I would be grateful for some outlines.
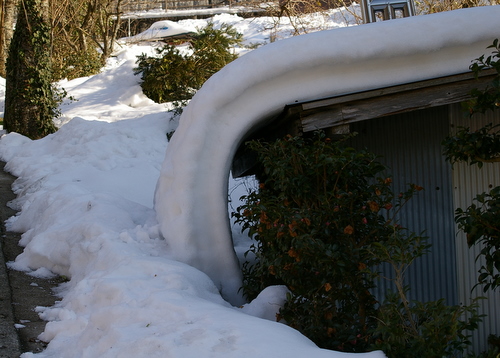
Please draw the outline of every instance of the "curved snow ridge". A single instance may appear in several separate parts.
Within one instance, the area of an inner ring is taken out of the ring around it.
[[[234,304],[241,304],[243,299],[237,292],[241,285],[241,272],[232,244],[227,207],[227,186],[231,162],[237,147],[246,136],[289,103],[384,87],[468,71],[471,61],[487,51],[486,47],[500,34],[500,6],[488,6],[406,18],[314,33],[284,40],[264,46],[245,55],[231,63],[209,79],[194,97],[183,113],[179,126],[168,147],[155,194],[155,207],[161,230],[175,258],[202,270],[213,280],[225,298]]]

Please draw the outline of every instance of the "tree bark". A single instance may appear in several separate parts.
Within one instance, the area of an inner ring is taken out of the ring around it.
[[[50,40],[50,28],[48,20],[48,0],[21,0],[18,10],[16,28],[10,45],[6,68],[6,89],[4,123],[4,128],[9,132],[16,132],[33,139],[40,138],[55,131],[53,119],[57,112],[58,103],[55,97],[51,81]]]
[[[19,0],[0,0],[0,67],[0,76],[5,78],[6,74],[5,66],[8,55],[9,46],[13,35],[14,29],[14,25],[17,14],[17,5]]]

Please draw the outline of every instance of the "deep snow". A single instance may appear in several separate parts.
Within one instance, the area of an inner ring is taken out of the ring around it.
[[[242,307],[235,307],[223,300],[216,286],[206,273],[177,259],[190,251],[189,245],[176,253],[171,244],[183,245],[185,233],[177,227],[173,231],[179,238],[162,239],[169,229],[165,222],[158,224],[154,204],[155,190],[160,174],[168,144],[166,134],[178,127],[166,106],[153,103],[143,95],[132,70],[135,65],[135,56],[143,52],[152,53],[153,45],[124,45],[99,75],[60,83],[76,100],[62,105],[63,116],[56,121],[61,130],[43,139],[32,141],[13,132],[0,138],[0,158],[7,162],[6,169],[18,178],[12,187],[18,198],[11,203],[20,213],[7,221],[8,229],[24,233],[21,242],[26,249],[10,266],[37,276],[66,275],[70,280],[58,289],[61,300],[53,307],[38,307],[39,314],[49,322],[40,339],[50,341],[46,351],[35,355],[42,357],[282,357],[343,357],[347,355],[320,349],[296,331],[282,324],[273,322],[275,312],[284,299],[284,287],[273,287],[266,290],[253,302]],[[247,43],[268,42],[271,35],[264,18],[244,20],[233,15],[221,15],[214,18],[214,23],[230,23],[245,35]],[[202,132],[191,138],[183,128],[173,136],[188,141],[218,142],[222,137]],[[192,225],[200,235],[213,229],[197,217],[185,217],[183,225]],[[236,253],[240,258],[250,242],[233,227]],[[179,199],[179,193],[159,189],[160,205]],[[233,202],[244,192],[244,185],[230,180]],[[343,27],[343,19],[337,22],[333,13],[325,25],[330,28]],[[204,24],[204,20],[182,21],[182,26],[193,29]],[[220,191],[221,183],[207,180],[206,189]],[[191,194],[192,202],[203,200],[198,189]],[[285,27],[278,37],[288,37],[290,27]],[[197,162],[183,162],[181,166],[196,168]],[[371,358],[382,357],[382,352],[366,354]],[[261,66],[270,65],[270,58],[266,58]],[[444,21],[435,27],[450,25]],[[219,230],[227,230],[226,221]],[[187,112],[193,114],[198,106]],[[228,218],[224,207],[222,216]],[[348,49],[357,51],[354,44]],[[240,53],[249,51],[241,47]],[[23,357],[34,356],[27,352]]]
[[[206,274],[191,266],[173,259],[172,250],[161,237],[153,206],[155,188],[168,144],[166,133],[178,127],[166,105],[155,104],[143,95],[133,72],[136,56],[142,53],[152,53],[156,43],[129,45],[122,42],[121,48],[99,75],[60,83],[76,101],[67,100],[61,107],[63,115],[55,121],[60,128],[58,132],[36,142],[13,132],[0,138],[0,158],[7,162],[6,170],[18,177],[12,188],[18,197],[11,204],[20,213],[7,221],[8,229],[23,233],[21,243],[26,249],[10,266],[34,276],[46,277],[55,274],[67,276],[70,280],[56,289],[60,299],[54,307],[37,307],[38,312],[48,323],[40,339],[50,342],[46,350],[35,355],[42,357],[236,357],[344,357],[341,353],[318,349],[313,343],[293,329],[273,321],[285,294],[284,286],[268,288],[253,302],[242,307],[233,307],[222,298],[213,282]],[[220,15],[213,18],[214,23],[230,23],[246,34],[247,43],[269,41],[269,32],[263,29],[266,19],[243,19],[233,15]],[[249,245],[249,240],[234,227],[236,249],[240,257]],[[231,181],[232,198],[236,201],[245,191],[245,184]],[[182,21],[182,26],[194,29],[205,24],[204,20]],[[330,27],[343,26],[327,18]],[[283,37],[287,37],[290,27],[283,26]],[[371,352],[370,358],[383,355]],[[25,353],[22,357],[31,357],[33,353]]]
[[[243,302],[237,293],[241,283],[239,263],[233,251],[228,217],[225,211],[228,178],[232,159],[239,145],[253,129],[263,125],[272,116],[283,110],[284,105],[298,102],[368,90],[460,73],[467,72],[472,59],[485,52],[499,32],[500,6],[465,9],[313,33],[276,42],[252,51],[231,63],[209,79],[195,96],[182,114],[179,127],[169,146],[158,185],[155,208],[162,235],[173,249],[175,258],[200,269],[210,276],[227,300],[236,305]]]

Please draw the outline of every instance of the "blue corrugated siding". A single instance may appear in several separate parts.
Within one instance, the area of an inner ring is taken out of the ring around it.
[[[451,179],[451,167],[442,156],[441,142],[448,133],[448,113],[446,107],[441,107],[351,124],[351,131],[360,133],[353,139],[353,146],[366,149],[383,157],[379,160],[388,166],[393,177],[394,192],[405,191],[409,182],[422,186],[424,190],[411,200],[401,213],[400,220],[402,225],[417,233],[424,232],[432,245],[431,252],[415,262],[406,274],[411,288],[410,299],[429,301],[444,298],[448,304],[458,304],[454,221]],[[384,282],[379,285],[378,296],[382,296],[389,284]]]
[[[482,248],[478,246],[467,248],[465,233],[459,231],[456,240],[458,265],[457,269],[459,281],[458,289],[460,302],[469,303],[472,298],[479,296],[484,296],[488,299],[480,301],[479,313],[487,315],[480,324],[478,330],[473,332],[472,339],[474,349],[477,353],[487,348],[487,337],[491,334],[500,335],[500,290],[483,292],[481,287],[473,288],[477,282],[478,270],[484,262],[480,260],[476,262],[476,257]],[[500,185],[500,163],[485,163],[481,170],[476,166],[471,166],[466,163],[459,163],[454,165],[453,174],[454,203],[456,208],[465,208],[469,206],[476,195],[483,192],[487,192],[492,188]],[[452,123],[454,127],[461,126],[469,127],[476,129],[490,122],[500,123],[500,111],[489,112],[485,115],[477,115],[472,122],[464,117],[459,106],[454,106],[452,110]]]
[[[479,313],[487,315],[472,336],[473,350],[478,353],[488,348],[487,339],[489,334],[500,334],[500,292],[489,292],[485,294],[480,288],[472,289],[477,281],[477,272],[482,262],[474,262],[480,247],[468,249],[464,233],[457,232],[454,221],[454,210],[459,207],[464,208],[468,206],[475,195],[496,186],[500,185],[500,163],[488,164],[481,169],[464,163],[455,164],[453,171],[442,155],[441,142],[450,131],[450,126],[466,126],[479,127],[488,122],[500,123],[500,111],[481,116],[474,122],[466,121],[459,105],[447,107],[441,107],[352,124],[350,129],[359,133],[352,143],[359,148],[366,147],[371,151],[382,156],[381,161],[391,168],[394,179],[394,191],[402,191],[407,183],[414,183],[424,187],[425,191],[414,198],[402,213],[400,221],[414,232],[425,231],[433,246],[431,253],[417,262],[408,273],[408,282],[412,289],[411,299],[426,301],[445,298],[448,304],[469,304],[471,299],[478,296],[484,296],[488,298],[480,302]],[[376,292],[380,298],[390,285],[383,281]]]

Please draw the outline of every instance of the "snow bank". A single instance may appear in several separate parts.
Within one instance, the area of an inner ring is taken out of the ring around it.
[[[171,246],[161,239],[153,207],[153,196],[168,143],[165,135],[176,127],[164,105],[154,104],[144,97],[131,70],[137,53],[148,49],[135,46],[124,49],[99,75],[63,83],[69,94],[78,100],[61,106],[64,115],[57,133],[35,141],[14,133],[0,137],[0,159],[7,162],[6,169],[18,177],[13,188],[18,197],[10,204],[21,212],[7,221],[9,229],[23,233],[21,243],[25,248],[23,253],[8,266],[39,276],[52,272],[67,276],[70,280],[57,289],[60,300],[52,307],[38,307],[37,311],[48,323],[40,339],[50,341],[46,350],[37,354],[25,353],[23,357],[120,358],[263,357],[343,357],[351,355],[319,349],[309,340],[291,328],[272,321],[285,293],[284,287],[269,287],[253,302],[241,308],[232,306],[222,299],[217,288],[209,277],[198,269],[175,260]],[[381,352],[360,355],[372,358],[384,357]]]
[[[60,81],[59,86],[65,89],[69,95],[61,106],[62,116],[56,119],[55,124],[60,127],[75,117],[82,117],[88,120],[94,120],[112,122],[126,119],[137,118],[147,115],[155,115],[162,112],[167,112],[164,104],[157,104],[144,95],[140,86],[140,77],[132,75],[136,64],[137,56],[143,53],[152,56],[155,52],[155,46],[134,45],[132,46],[124,46],[116,52],[115,56],[108,61],[107,67],[97,76],[76,79],[71,81]]]
[[[198,268],[209,275],[226,298],[235,305],[241,303],[242,299],[237,292],[241,285],[240,270],[233,248],[226,209],[228,178],[231,162],[236,149],[248,133],[257,126],[262,125],[288,103],[372,89],[468,71],[471,61],[481,55],[499,34],[500,6],[489,6],[401,19],[314,33],[284,40],[264,46],[241,57],[210,78],[195,96],[182,115],[179,126],[168,148],[155,195],[155,208],[161,231],[176,259]]]

